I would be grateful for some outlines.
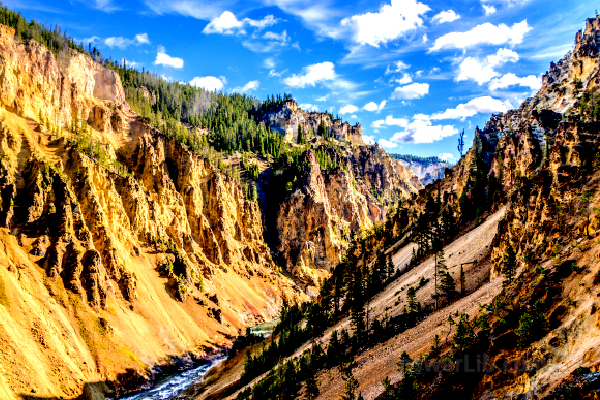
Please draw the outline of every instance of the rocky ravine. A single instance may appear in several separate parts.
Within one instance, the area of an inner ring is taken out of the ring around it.
[[[215,348],[227,344],[247,326],[275,317],[283,300],[295,302],[309,299],[301,288],[314,295],[320,279],[339,261],[351,230],[367,228],[384,219],[392,200],[422,188],[418,178],[378,148],[360,144],[360,127],[341,126],[338,139],[354,142],[343,149],[344,168],[324,173],[309,152],[310,166],[303,185],[284,201],[278,220],[283,257],[301,286],[279,273],[264,239],[262,213],[256,203],[246,200],[238,182],[220,172],[211,163],[143,122],[128,106],[119,76],[83,55],[74,52],[64,66],[38,42],[15,43],[13,29],[0,25],[0,330],[0,398],[13,399],[20,395],[100,398],[151,383],[154,376],[150,366],[205,355]]]
[[[84,393],[91,398],[103,398],[104,393],[120,393],[151,381],[149,366],[172,362],[171,357],[204,356],[213,348],[227,344],[246,326],[275,317],[283,299],[295,302],[306,298],[294,282],[277,273],[264,239],[260,211],[255,203],[245,200],[240,185],[173,139],[165,138],[130,111],[118,76],[82,55],[73,54],[66,68],[61,69],[53,55],[38,43],[16,44],[13,29],[0,25],[0,261],[0,398],[13,399],[25,394],[46,397],[74,397]]]

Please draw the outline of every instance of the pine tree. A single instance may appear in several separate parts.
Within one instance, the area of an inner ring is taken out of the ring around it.
[[[413,314],[417,314],[421,312],[421,307],[420,303],[417,299],[416,294],[416,290],[414,287],[410,287],[407,292],[407,298],[410,312]]]
[[[340,400],[357,400],[355,393],[359,386],[358,382],[354,376],[350,368],[348,368],[342,379],[345,381],[344,387],[345,389],[343,394],[341,395]]]
[[[305,385],[306,395],[309,400],[315,399],[319,394],[320,393],[314,374],[317,371],[311,371],[311,372],[305,382]]]
[[[503,285],[506,286],[513,282],[516,274],[517,265],[516,254],[513,245],[509,244],[505,253],[503,257],[501,267],[501,271],[505,278]]]
[[[387,264],[386,268],[387,272],[386,274],[389,280],[390,279],[391,279],[395,273],[395,267],[392,260],[391,252],[389,252],[387,258]]]
[[[440,283],[439,287],[441,294],[446,300],[448,302],[452,301],[456,295],[455,281],[449,272],[447,267],[445,263],[444,251],[438,252],[437,271],[439,277]]]

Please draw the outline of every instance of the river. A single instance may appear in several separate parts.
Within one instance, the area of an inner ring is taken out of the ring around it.
[[[134,395],[122,398],[119,400],[165,400],[170,399],[183,392],[199,380],[214,366],[226,359],[226,357],[221,357],[203,365],[172,375],[168,375],[159,380],[152,389],[138,393]],[[253,334],[268,337],[272,332],[274,328],[279,322],[279,318],[275,318],[272,322],[263,323],[249,328]]]

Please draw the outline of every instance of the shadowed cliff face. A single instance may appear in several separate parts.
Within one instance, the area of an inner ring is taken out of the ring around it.
[[[19,394],[41,397],[74,397],[82,394],[85,382],[108,381],[109,385],[87,385],[98,396],[108,390],[119,393],[151,381],[153,375],[147,366],[173,363],[170,357],[203,356],[213,347],[227,345],[243,328],[275,317],[283,300],[294,302],[307,299],[294,282],[278,273],[264,241],[261,212],[256,203],[246,200],[239,183],[218,171],[211,163],[144,123],[127,105],[119,76],[80,54],[74,54],[62,69],[52,54],[37,43],[15,44],[12,29],[0,25],[0,348],[0,398],[13,399]]]
[[[316,296],[323,280],[341,260],[342,255],[348,247],[352,235],[363,229],[367,230],[385,221],[388,209],[394,200],[406,198],[421,188],[421,183],[413,173],[376,146],[368,146],[362,145],[340,151],[341,167],[326,172],[321,169],[312,150],[307,151],[308,169],[299,188],[283,201],[277,215],[277,230],[279,238],[278,252],[282,255],[286,268],[311,296]]]

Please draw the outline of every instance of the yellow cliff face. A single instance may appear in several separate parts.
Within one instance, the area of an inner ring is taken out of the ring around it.
[[[52,53],[33,41],[27,44],[14,43],[12,28],[0,27],[0,398],[13,399],[22,394],[46,397],[75,397],[86,391],[91,398],[111,390],[122,393],[129,381],[138,385],[151,376],[149,366],[191,353],[202,357],[212,348],[229,344],[242,328],[275,317],[283,300],[301,301],[307,298],[291,280],[278,273],[263,238],[262,216],[257,205],[245,199],[240,185],[173,139],[168,139],[143,122],[127,105],[118,75],[78,53],[67,60],[56,60]]]

